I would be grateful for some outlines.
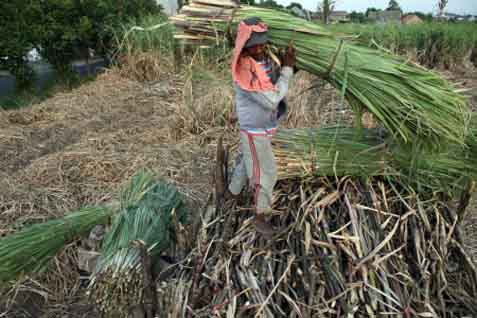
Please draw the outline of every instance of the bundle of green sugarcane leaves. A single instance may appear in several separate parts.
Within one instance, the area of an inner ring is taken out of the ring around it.
[[[338,177],[347,176],[384,176],[391,177],[411,186],[420,191],[459,191],[468,178],[477,179],[477,161],[474,155],[475,151],[475,136],[470,134],[467,139],[467,147],[455,146],[449,147],[439,153],[426,151],[419,147],[398,144],[381,129],[361,129],[336,126],[334,127],[285,129],[279,130],[273,141],[279,179],[287,179],[299,177],[320,176],[334,176]]]
[[[0,281],[5,282],[19,278],[24,274],[36,273],[44,271],[50,262],[64,246],[88,234],[95,225],[107,223],[110,217],[115,211],[112,207],[104,206],[97,207],[86,207],[74,212],[68,214],[62,218],[56,219],[43,223],[31,225],[15,233],[0,239]]]
[[[293,42],[297,50],[297,64],[298,68],[317,75],[330,83],[343,93],[350,106],[357,114],[358,120],[363,110],[371,112],[380,123],[401,143],[413,143],[418,139],[424,147],[435,149],[442,145],[453,143],[463,145],[466,137],[469,117],[469,110],[466,99],[458,88],[447,81],[440,75],[401,57],[392,54],[381,48],[372,49],[355,44],[353,38],[331,33],[321,26],[281,11],[250,6],[240,6],[234,2],[217,0],[194,0],[181,9],[181,14],[170,19],[182,32],[175,37],[191,44],[218,43],[236,30],[239,21],[247,17],[258,16],[269,26],[269,38],[272,45],[278,48],[284,48]],[[235,37],[228,36],[229,40]]]
[[[237,200],[226,202],[222,209],[204,209],[202,217],[202,224],[195,239],[197,246],[172,280],[161,286],[161,308],[173,317],[347,317],[475,317],[477,313],[477,271],[471,256],[464,248],[464,241],[459,225],[462,212],[443,201],[439,194],[430,192],[421,193],[408,186],[384,177],[311,177],[280,180],[275,189],[271,223],[277,229],[272,238],[266,238],[256,233],[253,224],[253,213],[247,213],[244,208],[253,204],[249,196],[242,196]]]
[[[188,210],[184,196],[172,185],[163,181],[156,181],[152,174],[142,172],[136,175],[122,192],[120,212],[114,218],[111,228],[107,233],[102,248],[101,255],[89,286],[92,297],[96,302],[104,316],[127,317],[131,307],[143,303],[143,275],[141,245],[154,261],[166,249],[175,243],[175,230],[179,223],[185,223],[187,216]]]

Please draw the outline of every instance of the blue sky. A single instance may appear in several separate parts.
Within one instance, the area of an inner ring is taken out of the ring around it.
[[[337,0],[336,10],[357,11],[365,11],[369,7],[373,7],[385,9],[389,1],[390,0]],[[401,7],[405,12],[414,11],[418,11],[436,13],[438,0],[397,0]],[[462,14],[470,14],[477,15],[477,0],[449,0],[446,9],[447,12]],[[307,9],[315,11],[319,1],[315,0],[277,0],[278,3],[287,5],[291,2],[299,2]]]

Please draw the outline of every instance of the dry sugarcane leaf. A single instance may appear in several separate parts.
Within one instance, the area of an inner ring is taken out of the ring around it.
[[[340,195],[339,191],[333,191],[335,192],[331,193],[321,200],[315,204],[315,208],[318,208],[323,209],[331,205],[337,201],[340,196]]]
[[[305,222],[305,251],[306,255],[308,255],[310,251],[312,236],[311,231],[311,227],[309,223],[307,222]]]
[[[377,255],[391,240],[399,228],[400,220],[397,220],[395,226],[382,242],[377,245],[370,253],[359,261],[354,270],[355,271],[362,265],[366,263]]]

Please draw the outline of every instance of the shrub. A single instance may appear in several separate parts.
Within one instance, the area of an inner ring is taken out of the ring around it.
[[[25,86],[31,79],[33,75],[32,71],[28,66],[25,57],[28,52],[35,46],[35,34],[31,27],[34,17],[38,17],[40,10],[39,5],[37,1],[17,0],[15,1],[0,1],[0,69],[4,69],[8,70],[17,77],[17,83],[21,86]]]
[[[42,2],[42,16],[40,20],[38,43],[41,47],[42,55],[51,63],[60,69],[73,59],[77,57],[87,58],[90,49],[103,54],[112,48],[113,30],[123,23],[133,18],[137,18],[145,14],[158,13],[160,9],[155,0],[138,0],[134,1],[124,0],[47,0]]]
[[[99,53],[105,53],[113,47],[113,30],[123,23],[147,14],[154,14],[161,11],[155,0],[45,0],[39,1],[17,0],[14,1],[0,1],[0,68],[9,70],[16,76],[20,83],[26,83],[31,77],[32,73],[27,64],[25,58],[26,53],[33,47],[39,48],[43,57],[57,68],[60,72],[66,70],[68,65],[74,58],[87,57],[90,48]]]

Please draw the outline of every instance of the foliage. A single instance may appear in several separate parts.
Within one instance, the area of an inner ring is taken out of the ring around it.
[[[439,15],[442,15],[444,12],[446,5],[447,7],[448,0],[440,0],[438,1]]]
[[[368,22],[368,21],[367,17],[365,13],[353,11],[354,12],[351,12],[349,16],[351,21],[351,22],[356,23],[363,23]]]
[[[322,14],[324,24],[328,24],[330,22],[329,19],[330,16],[334,8],[336,1],[330,0],[324,0],[318,4],[318,12],[319,10]]]
[[[26,86],[32,78],[33,74],[32,70],[28,66],[25,57],[28,52],[35,46],[35,28],[33,27],[35,18],[39,13],[39,3],[35,1],[21,0],[15,1],[0,1],[0,69],[4,69],[8,70],[15,76],[20,87]]]
[[[284,9],[284,6],[280,4],[279,4],[274,0],[264,0],[264,1],[257,4],[258,6],[266,8],[275,9]]]
[[[392,11],[396,10],[398,11],[402,11],[400,7],[398,2],[395,0],[390,0],[388,6],[386,10],[388,11]]]
[[[291,8],[296,7],[300,9],[303,9],[302,5],[299,3],[296,2],[292,2],[285,8],[289,9],[293,9]]]
[[[140,19],[132,19],[128,22],[123,24],[114,30],[114,47],[117,48],[117,53],[126,54],[148,52],[152,52],[164,54],[172,54],[174,47],[173,33],[174,29],[172,25],[168,23],[167,16],[160,14],[142,16]]]
[[[67,70],[69,62],[76,58],[88,58],[90,48],[99,53],[105,53],[111,49],[114,29],[123,23],[146,14],[158,13],[160,9],[155,0],[139,0],[135,1],[119,0],[48,0],[38,1],[18,0],[16,1],[1,1],[0,8],[0,31],[2,35],[0,39],[0,68],[10,70],[21,84],[27,83],[32,77],[32,71],[28,67],[25,58],[26,53],[34,47],[40,49],[41,55],[58,69],[61,73]]]
[[[379,12],[383,10],[379,9],[378,9],[374,7],[371,7],[367,9],[365,13],[366,17],[369,17],[369,13],[372,12]]]
[[[84,0],[80,1],[64,0],[48,0],[42,2],[42,15],[39,19],[39,31],[38,43],[42,49],[41,54],[51,63],[61,69],[65,67],[70,61],[79,56],[87,59],[90,49],[103,53],[111,48],[112,30],[116,27],[132,18],[137,18],[147,13],[157,13],[160,9],[154,0],[129,1],[123,0],[118,1],[108,0]]]
[[[358,24],[336,25],[330,26],[331,30],[352,34],[359,34],[359,39],[362,44],[373,47],[376,43],[398,54],[406,54],[413,51],[418,62],[429,67],[435,67],[439,66],[450,67],[454,65],[463,64],[471,51],[477,47],[477,24],[473,23],[438,23],[434,22],[415,25],[388,25]]]

